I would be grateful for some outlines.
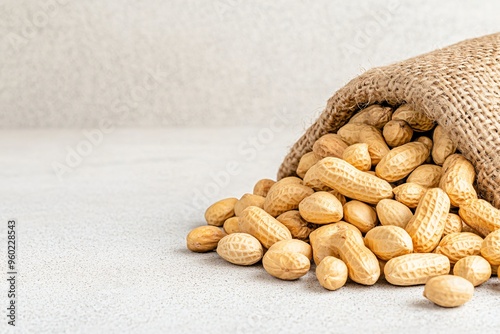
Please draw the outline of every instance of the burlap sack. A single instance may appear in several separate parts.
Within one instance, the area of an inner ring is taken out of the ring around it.
[[[359,110],[371,104],[385,102],[395,106],[406,102],[418,110],[422,110],[444,128],[455,142],[462,154],[475,165],[478,176],[478,188],[480,196],[500,209],[500,33],[465,41],[391,65],[372,69],[357,77],[335,93],[328,101],[326,108],[317,120],[293,146],[279,169],[278,178],[294,175],[300,157],[311,150],[316,139],[327,133],[335,132],[343,125]]]

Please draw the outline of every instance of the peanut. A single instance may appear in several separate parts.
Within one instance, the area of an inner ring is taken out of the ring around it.
[[[467,232],[461,232],[449,234],[442,238],[439,244],[435,250],[435,253],[439,254],[443,254],[449,258],[451,264],[455,263],[459,260],[465,257],[473,255],[479,255],[483,239],[475,234]]]
[[[317,163],[318,172],[318,177],[322,183],[336,190],[343,195],[354,199],[372,204],[376,204],[381,200],[387,198],[392,198],[392,188],[389,183],[377,177],[364,172],[360,171],[351,165],[341,159],[328,157],[323,159]]]
[[[287,227],[290,231],[293,238],[301,240],[308,240],[310,233],[315,229],[314,225],[304,220],[301,216],[298,210],[293,210],[282,213],[276,219],[280,222]]]
[[[357,227],[361,232],[366,233],[377,225],[378,221],[376,211],[370,206],[362,202],[355,200],[346,203],[343,208],[344,220],[353,225]]]
[[[496,266],[500,265],[500,230],[496,230],[487,235],[484,240],[481,246],[480,250],[481,254],[492,266]]]
[[[386,261],[399,256],[411,253],[413,252],[413,246],[411,237],[408,234],[403,228],[396,226],[378,226],[367,232],[364,241],[366,246],[380,259]]]
[[[326,256],[316,268],[316,276],[321,286],[329,290],[336,290],[344,286],[347,280],[348,274],[348,269],[345,263],[341,260],[332,256]]]
[[[392,107],[386,107],[379,105],[372,105],[364,109],[363,109],[350,118],[349,123],[360,123],[370,125],[380,129],[384,127],[385,124],[391,120],[392,114]]]
[[[376,209],[377,215],[381,225],[388,226],[394,225],[403,228],[405,228],[407,224],[412,218],[413,214],[409,208],[405,205],[395,200],[387,199],[383,199],[377,204]]]
[[[226,235],[220,228],[213,226],[200,226],[190,231],[190,232],[187,236],[187,248],[194,252],[207,252],[215,250],[219,241]]]
[[[310,152],[303,155],[300,160],[297,168],[296,173],[299,177],[304,178],[305,175],[308,170],[322,158],[318,156],[313,152]]]
[[[477,194],[473,186],[473,183],[476,175],[472,164],[462,156],[457,154],[453,154],[446,159],[443,165],[443,175],[440,181],[440,188],[446,192],[450,198],[452,206],[459,207],[468,199],[477,199]]]
[[[218,255],[228,262],[239,265],[251,265],[260,261],[263,255],[263,251],[261,243],[256,238],[249,234],[245,233],[233,233],[222,238],[218,243],[217,250]]]
[[[239,229],[239,218],[237,217],[231,217],[226,220],[223,225],[223,228],[226,233],[229,234],[240,232]]]
[[[318,224],[324,224],[341,221],[343,214],[342,205],[340,202],[335,196],[327,192],[319,191],[321,192],[316,192],[305,198],[299,203],[299,211],[301,216],[307,221]]]
[[[416,168],[408,177],[406,182],[410,182],[418,184],[426,188],[434,188],[439,187],[440,180],[442,175],[442,167],[428,164],[424,164]]]
[[[306,173],[304,177],[303,182],[304,185],[309,187],[316,191],[329,191],[332,189],[326,185],[322,182],[319,180],[318,164],[316,164],[310,168]]]
[[[450,207],[450,200],[444,191],[439,188],[432,188],[425,193],[418,205],[414,216],[408,223],[405,229],[411,237],[413,241],[414,251],[423,253],[432,251],[438,244],[443,234],[445,223]]]
[[[389,182],[399,181],[409,175],[415,168],[424,163],[430,153],[428,146],[420,142],[411,142],[392,149],[379,163],[375,169],[377,176]]]
[[[272,189],[273,187],[279,184],[279,185],[292,184],[303,184],[303,182],[301,178],[294,176],[287,176],[289,177],[285,177],[274,183],[269,189],[268,194]]]
[[[384,156],[389,153],[389,148],[385,142],[380,130],[372,126],[364,124],[354,124],[348,123],[339,129],[337,133],[344,141],[350,145],[358,143],[364,143],[368,144],[368,148],[371,159],[371,163],[373,166],[377,165]]]
[[[349,230],[345,230],[335,234],[331,238],[332,247],[337,251],[342,261],[347,265],[349,277],[354,281],[360,284],[367,285],[374,285],[380,276],[380,269],[378,261],[376,257],[364,244],[359,242],[355,231]]]
[[[266,197],[269,190],[276,182],[270,179],[260,179],[255,185],[253,189],[253,194],[259,196]]]
[[[459,215],[467,225],[476,230],[483,236],[485,236],[494,231],[500,229],[500,211],[494,207],[487,201],[480,199],[471,199],[462,203],[459,210]]]
[[[326,134],[319,138],[313,145],[313,151],[317,156],[321,158],[330,157],[338,157],[338,158],[342,157],[344,150],[348,147],[347,143],[343,141],[341,137],[337,134]]]
[[[447,157],[455,153],[456,149],[456,146],[446,133],[444,132],[444,128],[439,125],[434,129],[433,137],[434,145],[432,151],[432,157],[434,162],[438,165],[443,165],[443,164]]]
[[[415,132],[423,132],[431,130],[434,126],[434,121],[426,116],[423,111],[415,111],[409,104],[404,104],[399,107],[392,115],[392,120],[403,120],[407,122]]]
[[[449,234],[458,232],[462,232],[462,219],[457,214],[449,213],[445,221],[445,226],[443,234],[445,236]]]
[[[205,219],[208,225],[216,226],[221,227],[227,218],[234,216],[234,206],[239,199],[233,198],[226,198],[215,203],[208,207],[205,213]]]
[[[406,144],[410,142],[413,135],[413,131],[406,121],[402,120],[391,120],[384,126],[383,131],[383,136],[387,144],[391,147],[397,147]]]
[[[270,275],[283,280],[295,280],[305,275],[310,270],[310,261],[306,256],[300,253],[280,250],[272,251],[268,250],[263,258],[263,267]]]
[[[269,248],[276,242],[292,238],[291,234],[287,227],[278,221],[262,209],[254,206],[250,206],[243,211],[240,217],[239,224],[239,231],[250,234],[257,238],[265,248]]]
[[[354,226],[348,223],[340,221],[336,223],[325,225],[320,227],[311,233],[309,237],[311,246],[313,251],[313,258],[316,265],[319,265],[324,258],[328,256],[332,256],[339,257],[338,252],[332,248],[331,241],[331,237],[337,233],[348,229],[353,231],[356,239],[358,243],[363,244],[363,240],[361,232]]]
[[[311,246],[307,243],[303,241],[295,239],[287,239],[289,240],[284,240],[276,242],[270,247],[268,251],[281,251],[299,253],[305,255],[311,262],[312,258],[312,250]]]
[[[396,200],[401,203],[412,209],[417,207],[420,200],[423,196],[427,190],[427,189],[418,184],[412,183],[405,183],[394,188],[393,191]]]
[[[234,208],[234,212],[236,216],[240,216],[242,211],[246,208],[250,206],[256,206],[262,209],[265,201],[265,197],[257,195],[251,194],[245,194],[235,203]]]
[[[368,148],[368,144],[364,143],[358,143],[350,146],[345,149],[342,158],[353,166],[362,171],[369,171],[371,167],[371,159]]]
[[[424,136],[422,136],[417,138],[416,142],[418,142],[422,143],[428,147],[429,151],[431,151],[433,146],[433,142],[431,138]],[[428,164],[433,161],[432,160],[429,153],[429,156],[426,162]]]
[[[275,217],[287,211],[297,209],[301,201],[308,196],[314,193],[314,190],[308,187],[298,183],[281,183],[281,181],[273,186],[265,199],[263,207],[266,212]]]
[[[412,253],[393,258],[387,262],[384,268],[385,279],[390,283],[394,285],[405,286],[425,284],[430,277],[448,274],[450,270],[450,263],[448,258],[444,255],[431,253]]]
[[[453,274],[464,278],[471,282],[475,287],[485,282],[490,278],[492,274],[492,270],[490,264],[483,257],[474,255],[465,257],[457,261],[453,269]]]
[[[468,280],[458,276],[448,275],[443,275],[429,279],[425,286],[423,295],[432,302],[442,307],[457,307],[463,305],[473,297],[474,287]]]

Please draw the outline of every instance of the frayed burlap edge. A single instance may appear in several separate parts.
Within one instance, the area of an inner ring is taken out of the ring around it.
[[[343,125],[360,109],[372,104],[386,102],[394,106],[407,103],[417,110],[422,110],[445,129],[464,156],[475,165],[478,176],[478,188],[480,196],[500,209],[500,33],[465,41],[391,65],[372,69],[357,77],[335,93],[328,101],[326,108],[317,120],[293,146],[279,169],[278,179],[294,174],[299,160],[302,155],[312,150],[313,143],[321,136],[327,133],[335,132]]]

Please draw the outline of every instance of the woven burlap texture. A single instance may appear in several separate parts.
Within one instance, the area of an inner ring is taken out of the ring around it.
[[[330,98],[325,109],[316,121],[293,146],[279,169],[278,178],[294,175],[300,158],[303,154],[312,150],[313,143],[323,134],[335,132],[348,121],[351,116],[361,109],[372,104],[386,102],[395,106],[406,102],[416,110],[421,110],[443,127],[465,157],[474,164],[478,177],[478,188],[480,196],[500,209],[500,33],[468,40],[388,66],[371,69],[351,81]]]

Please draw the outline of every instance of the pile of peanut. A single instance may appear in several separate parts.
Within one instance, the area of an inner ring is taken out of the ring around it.
[[[285,280],[295,280],[306,274],[314,261],[319,284],[329,290],[336,290],[342,287],[348,279],[363,285],[372,285],[382,278],[393,285],[404,286],[425,284],[424,296],[438,305],[445,307],[460,306],[472,298],[474,287],[486,282],[497,270],[500,263],[500,211],[477,195],[475,181],[476,176],[474,166],[460,154],[446,133],[422,112],[415,111],[408,105],[401,105],[397,109],[381,105],[372,105],[356,114],[336,134],[330,133],[321,137],[314,143],[312,151],[303,155],[296,171],[297,176],[287,177],[277,181],[262,179],[256,183],[252,194],[248,193],[239,198],[225,198],[206,209],[205,218],[209,225],[196,228],[187,235],[187,248],[196,252],[217,251],[221,258],[236,265],[252,265],[262,260],[263,267],[272,276]]]

